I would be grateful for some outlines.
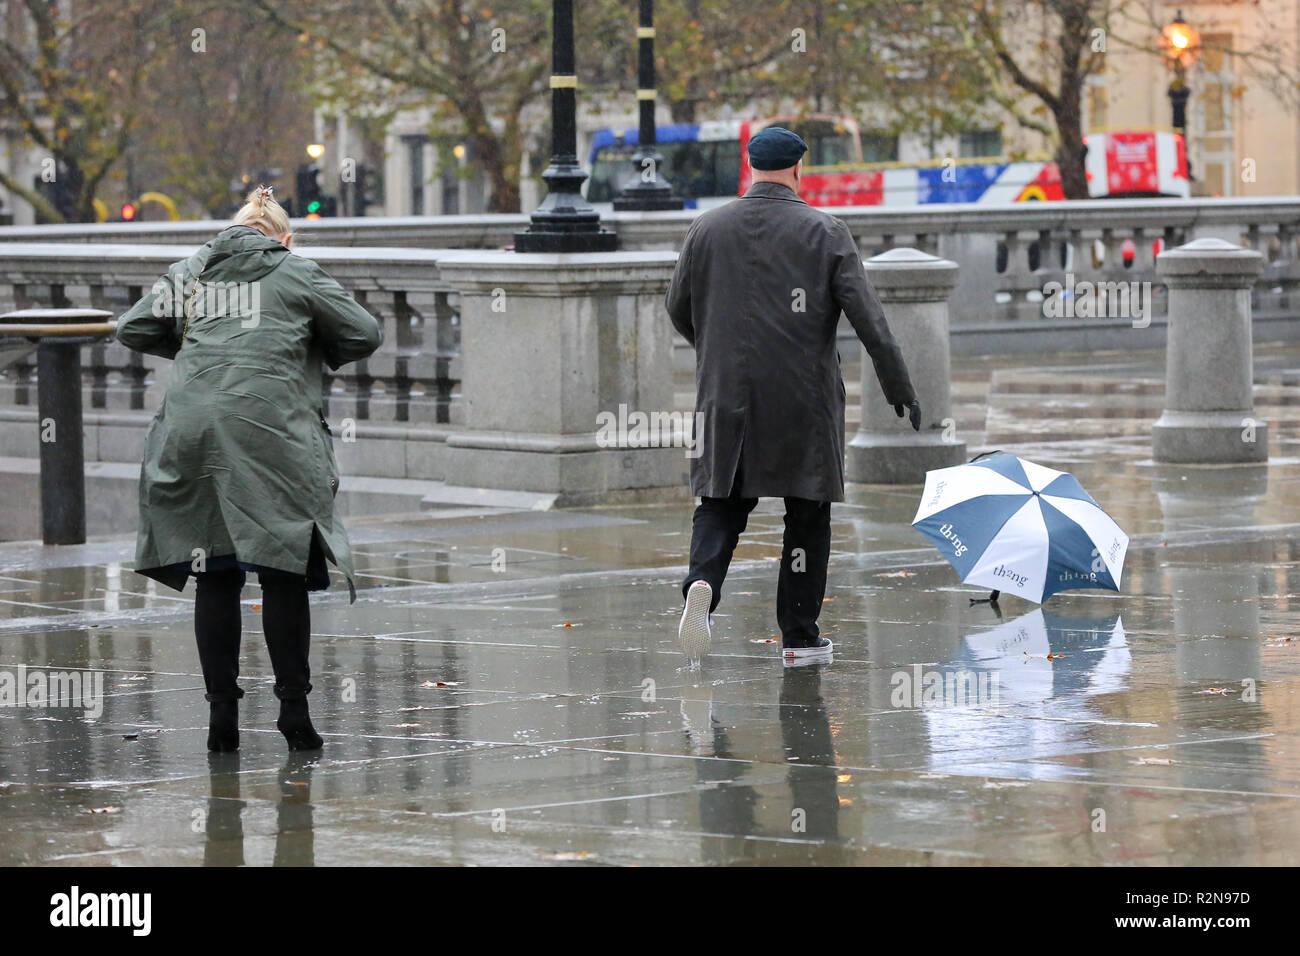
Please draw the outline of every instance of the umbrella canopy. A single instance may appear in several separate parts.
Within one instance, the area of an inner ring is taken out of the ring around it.
[[[1073,476],[1002,452],[978,461],[928,472],[922,498],[912,525],[933,542],[966,582],[1014,594],[1039,603],[1057,591],[1078,588],[1118,589],[1129,538],[1107,513],[1100,508]]]

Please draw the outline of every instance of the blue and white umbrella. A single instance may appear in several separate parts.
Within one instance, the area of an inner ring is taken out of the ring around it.
[[[1011,593],[1039,603],[1058,591],[1077,588],[1104,588],[1118,591],[1129,538],[1072,476],[1005,453],[998,453],[974,462],[928,472],[922,498],[912,524],[936,545],[965,582]]]

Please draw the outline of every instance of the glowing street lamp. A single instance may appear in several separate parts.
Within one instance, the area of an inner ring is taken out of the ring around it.
[[[1201,51],[1201,38],[1199,32],[1184,20],[1180,9],[1174,19],[1160,33],[1160,47],[1169,67],[1174,75],[1168,90],[1172,111],[1172,126],[1183,138],[1186,150],[1186,107],[1190,92],[1186,74],[1194,65]],[[1188,159],[1188,174],[1191,179],[1191,163]]]
[[[322,156],[325,150],[324,145],[319,143],[308,144],[306,148],[307,155],[312,159],[317,160]]]
[[[1173,21],[1161,31],[1160,40],[1161,49],[1173,70],[1181,74],[1192,67],[1201,50],[1201,38],[1199,32],[1185,21],[1180,10]]]

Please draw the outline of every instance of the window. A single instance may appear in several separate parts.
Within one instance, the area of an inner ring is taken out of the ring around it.
[[[889,133],[868,131],[861,134],[862,153],[864,162],[893,162],[898,160],[898,136]]]
[[[655,145],[662,159],[658,172],[669,184],[675,197],[687,199],[736,195],[739,185],[740,154],[738,141],[701,142],[697,141],[677,141]],[[632,158],[638,147],[632,144],[601,147],[596,153],[586,195],[589,202],[610,202],[641,175],[641,168]]]
[[[965,158],[1001,157],[1002,153],[1002,134],[1000,129],[977,129],[964,131],[960,134],[959,151],[959,158]]]
[[[1216,196],[1232,195],[1234,191],[1236,162],[1232,91],[1235,84],[1230,56],[1225,52],[1231,46],[1232,38],[1228,35],[1203,35],[1202,40],[1202,54],[1194,70],[1193,93],[1189,101],[1188,150],[1194,189],[1197,194]]]
[[[1087,89],[1087,130],[1099,132],[1104,131],[1108,124],[1109,89],[1103,77],[1095,76],[1088,78]]]

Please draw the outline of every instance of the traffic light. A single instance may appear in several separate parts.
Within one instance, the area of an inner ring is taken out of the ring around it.
[[[298,204],[302,210],[305,218],[313,219],[334,215],[333,202],[323,194],[320,184],[320,167],[313,163],[299,165],[296,174],[296,188]]]
[[[296,172],[296,198],[298,206],[303,210],[302,214],[309,218],[314,218],[319,216],[321,194],[319,182],[319,166],[310,163],[300,165]]]
[[[356,190],[357,201],[355,214],[364,216],[369,206],[382,203],[383,199],[382,190],[382,182],[379,169],[372,163],[360,163],[357,169]]]
[[[137,208],[135,204],[129,201],[122,204],[120,214],[121,221],[126,222],[134,221],[137,214]]]

